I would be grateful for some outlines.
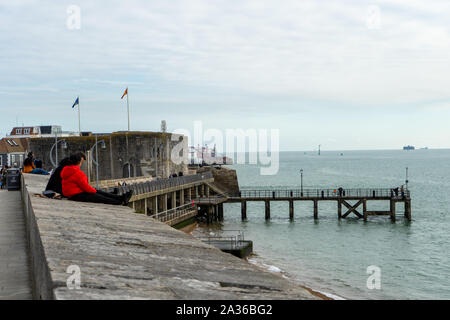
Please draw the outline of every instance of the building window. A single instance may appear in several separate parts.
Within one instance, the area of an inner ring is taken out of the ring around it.
[[[25,128],[24,131],[24,135],[29,135],[30,133],[30,128]]]
[[[18,135],[22,134],[22,129],[20,128],[18,129],[16,129],[16,134]]]

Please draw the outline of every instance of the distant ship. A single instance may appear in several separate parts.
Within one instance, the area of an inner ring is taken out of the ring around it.
[[[415,150],[415,147],[410,145],[406,146],[405,147],[404,145],[403,150]]]

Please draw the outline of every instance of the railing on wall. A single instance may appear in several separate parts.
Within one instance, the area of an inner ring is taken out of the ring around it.
[[[238,192],[228,193],[227,196],[233,199],[239,198],[240,199],[252,198],[265,199],[290,198],[340,198],[338,197],[347,198],[381,198],[379,197],[388,198],[403,197],[410,198],[410,190],[404,190],[404,191],[385,188],[382,189],[378,188],[360,188],[358,189],[315,189],[271,190],[241,190]]]
[[[108,188],[108,191],[112,191],[117,188],[117,194],[123,194],[133,189],[133,194],[136,195],[157,191],[179,186],[211,179],[213,178],[212,172],[206,172],[201,174],[183,176],[161,179],[156,180],[147,182],[130,184],[126,185],[119,186],[112,188]]]
[[[152,218],[153,218],[161,222],[167,222],[181,217],[192,212],[193,210],[197,211],[197,206],[190,203],[188,204],[182,205],[182,206],[167,210],[168,211],[161,212],[152,216]]]
[[[241,248],[245,242],[244,233],[242,230],[221,230],[221,233],[225,235],[201,237],[199,239],[205,243],[213,245],[220,243],[222,248],[226,249],[235,250]]]

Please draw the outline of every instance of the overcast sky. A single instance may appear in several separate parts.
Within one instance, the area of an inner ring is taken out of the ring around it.
[[[159,130],[161,120],[165,118],[169,131],[181,128],[192,129],[194,120],[203,120],[203,128],[279,129],[281,150],[313,150],[321,143],[323,150],[378,149],[395,149],[407,145],[450,148],[450,1],[387,0],[383,1],[244,0],[130,1],[66,1],[0,0],[0,111],[0,132],[2,136],[16,125],[60,124],[65,131],[78,129],[77,114],[71,107],[76,97],[80,95],[82,130],[105,132],[127,129],[126,101],[120,99],[125,88],[129,87],[132,130]],[[80,29],[76,27],[73,13],[67,12],[70,5],[77,5],[81,11]]]

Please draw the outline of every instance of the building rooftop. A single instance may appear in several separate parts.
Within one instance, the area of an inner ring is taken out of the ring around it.
[[[28,148],[28,144],[26,139],[24,138],[15,138],[7,137],[0,140],[0,153],[15,153],[20,152],[24,153],[26,152]]]

